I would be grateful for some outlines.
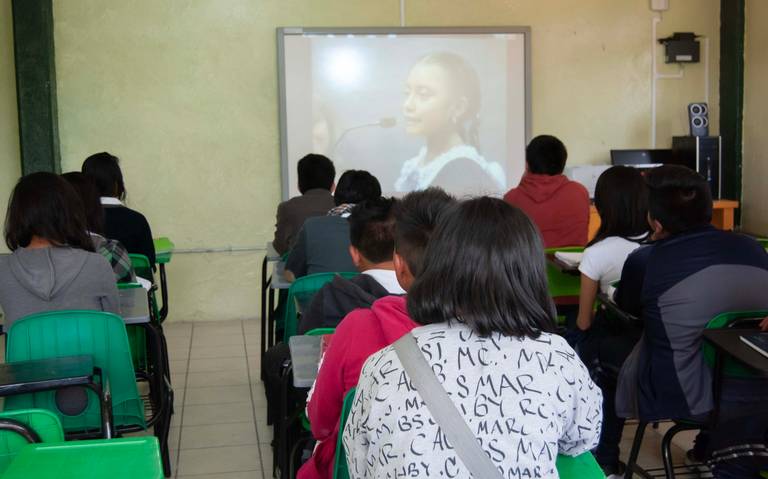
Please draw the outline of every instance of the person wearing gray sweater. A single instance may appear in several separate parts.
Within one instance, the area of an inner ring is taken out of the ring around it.
[[[113,271],[108,261],[94,250],[93,242],[87,233],[83,207],[73,187],[54,173],[39,172],[24,176],[18,182],[11,195],[5,225],[5,242],[12,254],[0,256],[0,306],[4,313],[4,325],[7,332],[16,320],[31,314],[59,310],[93,310],[119,313],[119,297]]]

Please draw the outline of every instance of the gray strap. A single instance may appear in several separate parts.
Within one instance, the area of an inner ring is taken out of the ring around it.
[[[502,475],[488,456],[483,450],[466,422],[442,386],[421,352],[414,337],[411,333],[407,333],[392,345],[400,361],[431,414],[462,461],[475,479],[502,479]]]

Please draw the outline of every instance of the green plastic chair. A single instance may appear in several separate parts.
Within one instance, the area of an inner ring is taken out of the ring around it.
[[[710,320],[706,327],[708,329],[720,329],[732,327],[734,323],[740,320],[763,318],[768,317],[768,310],[756,310],[754,311],[732,312],[723,313]],[[725,376],[737,378],[746,378],[755,377],[755,372],[744,365],[730,357],[724,357],[723,372]],[[710,368],[714,369],[716,352],[714,347],[706,341],[702,342],[702,352],[706,363]]]
[[[108,379],[112,398],[114,423],[117,428],[146,428],[143,403],[139,396],[125,325],[120,317],[111,313],[96,311],[55,311],[27,316],[15,322],[8,333],[6,348],[6,362],[11,362],[79,355],[93,356],[94,366],[101,368],[103,376]],[[12,396],[5,399],[5,410],[40,408],[55,412],[61,419],[65,432],[97,431],[101,430],[101,417],[98,399],[89,390],[87,407],[78,415],[67,415],[60,411],[55,400],[55,390],[37,393]]]
[[[162,479],[163,475],[158,442],[155,437],[133,437],[117,439],[76,441],[48,444],[30,444],[23,448],[2,477],[8,479],[50,478],[65,479],[132,479],[136,478],[149,479]]]
[[[149,260],[145,255],[137,254],[129,254],[132,264],[137,276],[138,276],[151,282],[155,286],[154,274],[152,269],[152,265]],[[162,321],[160,313],[160,307],[156,295],[156,288],[150,289],[150,299],[153,316],[158,321]]]
[[[565,273],[559,270],[553,265],[547,262],[547,275],[550,294],[551,298],[578,296],[580,292],[580,276]],[[583,252],[585,247],[560,247],[558,248],[548,248],[544,250],[547,255],[557,252]]]
[[[0,428],[4,422],[9,420],[18,422],[30,429],[36,434],[42,442],[64,442],[64,435],[61,423],[58,417],[50,411],[39,409],[28,409],[0,413]],[[0,432],[0,475],[4,472],[22,448],[30,442],[18,433],[3,428]]]
[[[556,461],[556,468],[561,479],[604,479],[605,475],[590,451],[582,454],[574,457],[562,455],[558,455]],[[345,396],[341,413],[339,433],[336,446],[334,461],[334,479],[349,479],[349,474],[345,451],[342,439],[344,427],[348,416],[353,404],[356,388],[352,388]]]
[[[341,272],[337,273],[320,273],[297,278],[289,287],[283,322],[284,328],[284,342],[287,343],[289,338],[297,334],[298,319],[298,315],[296,307],[296,300],[308,304],[317,292],[327,283],[331,282],[335,276],[340,276],[347,279],[350,279],[360,274],[355,272]]]

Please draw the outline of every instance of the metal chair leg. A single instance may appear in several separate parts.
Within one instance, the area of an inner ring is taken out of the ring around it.
[[[626,466],[625,479],[632,479],[633,474],[636,467],[637,460],[642,442],[645,430],[648,424],[647,422],[639,421],[628,460]]]

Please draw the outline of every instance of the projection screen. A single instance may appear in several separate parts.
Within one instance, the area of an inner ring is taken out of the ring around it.
[[[384,195],[400,196],[410,191],[437,185],[458,196],[481,194],[499,195],[517,184],[525,169],[524,152],[531,130],[530,29],[526,27],[494,27],[490,28],[281,28],[277,31],[280,97],[282,192],[283,200],[299,194],[296,173],[297,160],[309,153],[322,153],[334,161],[338,179],[346,169],[366,169],[379,179]]]

